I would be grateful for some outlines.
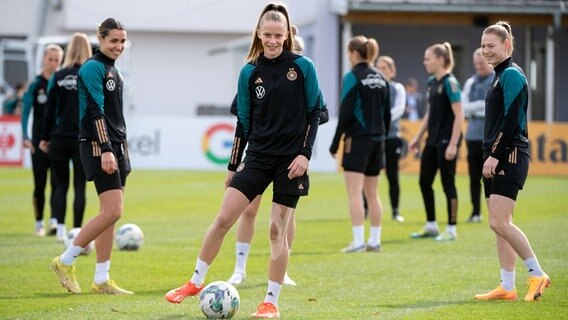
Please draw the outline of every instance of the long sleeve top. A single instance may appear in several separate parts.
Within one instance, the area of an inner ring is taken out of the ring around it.
[[[119,70],[114,64],[114,60],[97,51],[94,55],[81,66],[78,73],[79,111],[80,130],[79,138],[98,142],[103,153],[112,150],[111,143],[121,143],[126,141],[126,126],[123,111],[123,78]]]
[[[529,91],[526,78],[522,69],[513,62],[511,58],[508,58],[495,67],[495,76],[486,97],[486,114],[485,137],[483,145],[484,153],[501,160],[507,152],[507,149],[511,147],[518,147],[526,153],[529,145],[528,136],[527,116],[528,98]]]
[[[349,72],[343,77],[341,95],[341,101],[338,122],[335,134],[330,147],[330,153],[336,153],[343,133],[347,137],[364,137],[377,140],[384,140],[389,129],[391,119],[389,85],[380,72],[373,68],[369,67],[367,63],[363,62],[358,64]]]
[[[273,59],[266,58],[262,54],[255,63],[247,63],[241,70],[238,82],[237,105],[237,124],[234,143],[228,169],[234,172],[240,163],[245,147],[248,143],[247,153],[265,156],[305,155],[310,160],[317,131],[322,104],[321,97],[316,71],[312,61],[307,57],[284,51],[281,55]]]

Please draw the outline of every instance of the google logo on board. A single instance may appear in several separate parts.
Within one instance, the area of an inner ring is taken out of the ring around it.
[[[206,157],[215,164],[227,164],[229,161],[232,148],[233,139],[235,128],[233,124],[223,123],[219,123],[213,125],[207,129],[202,139],[202,149]]]

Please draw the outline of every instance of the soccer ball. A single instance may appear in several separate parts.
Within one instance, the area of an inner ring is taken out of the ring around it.
[[[72,245],[74,240],[80,232],[81,228],[74,228],[69,231],[64,241],[64,245],[66,249],[67,248]],[[94,249],[95,247],[94,240],[87,245],[81,253],[81,255],[89,255]]]
[[[216,281],[207,285],[201,292],[199,298],[200,299],[199,303],[202,311],[208,319],[228,319],[234,316],[238,310],[240,305],[240,298],[238,292],[234,286],[227,282],[223,281]]]
[[[120,250],[135,251],[139,249],[143,245],[144,236],[142,231],[137,225],[133,224],[123,224],[118,230],[115,237],[117,246]]]

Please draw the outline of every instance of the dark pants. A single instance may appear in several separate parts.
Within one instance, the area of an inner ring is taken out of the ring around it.
[[[456,165],[457,157],[449,161],[445,160],[445,151],[448,145],[436,146],[426,145],[421,156],[419,181],[427,216],[427,221],[432,222],[436,221],[435,204],[434,192],[432,185],[437,171],[440,170],[441,178],[442,183],[447,202],[448,220],[449,225],[457,225],[457,193],[455,183]]]
[[[39,149],[39,141],[33,141],[34,151],[31,155],[32,166],[34,182],[33,199],[34,212],[36,221],[42,220],[44,215],[45,199],[45,188],[46,188],[48,172],[50,168],[50,162],[47,154]],[[50,203],[52,210],[53,215],[54,196],[53,189],[54,191],[56,183],[52,174],[50,178],[51,190]]]
[[[85,210],[86,196],[86,180],[79,153],[79,144],[76,138],[59,138],[51,140],[50,154],[52,170],[52,174],[56,181],[53,211],[60,225],[65,223],[67,203],[67,194],[70,182],[70,177],[69,162],[72,161],[73,165],[73,177],[74,195],[73,210],[74,214],[73,227],[79,229],[82,225]]]
[[[389,185],[389,193],[393,216],[398,214],[399,201],[400,195],[399,172],[399,161],[401,156],[402,150],[402,142],[398,137],[393,139],[386,139],[385,142],[386,173],[388,179]]]
[[[482,141],[467,141],[468,156],[467,157],[468,163],[468,167],[470,182],[470,194],[472,206],[472,215],[480,215],[481,188],[482,172],[484,160],[483,159]]]

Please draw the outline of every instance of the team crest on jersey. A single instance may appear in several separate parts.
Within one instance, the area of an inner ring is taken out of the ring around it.
[[[42,89],[43,90],[39,90],[37,98],[38,103],[43,104],[47,102],[47,95],[46,95],[44,90]]]
[[[245,163],[243,162],[237,167],[236,172],[239,172],[243,170],[245,166]]]
[[[105,85],[107,90],[110,91],[114,91],[116,87],[116,83],[113,79],[109,79],[109,81],[108,79]]]
[[[294,68],[289,68],[289,70],[287,74],[287,79],[291,81],[295,81],[296,80],[298,76],[296,70],[295,72]]]
[[[437,93],[440,94],[442,93],[443,89],[443,84],[439,84],[437,89]]]
[[[256,98],[258,99],[262,99],[265,95],[265,88],[262,86],[257,86],[255,89]]]

